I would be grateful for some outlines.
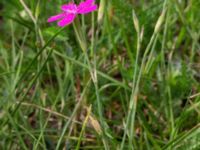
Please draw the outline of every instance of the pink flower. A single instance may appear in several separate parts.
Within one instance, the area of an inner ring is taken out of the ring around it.
[[[95,4],[94,3],[95,0],[87,0],[83,2],[82,2],[78,5],[77,5],[74,3],[65,4],[61,6],[62,13],[58,14],[59,15],[51,16],[52,17],[48,18],[48,22],[53,22],[59,20],[58,25],[59,26],[63,27],[64,26],[68,25],[68,24],[72,23],[76,16],[76,15],[81,14],[86,14],[91,12],[97,10],[97,5]]]

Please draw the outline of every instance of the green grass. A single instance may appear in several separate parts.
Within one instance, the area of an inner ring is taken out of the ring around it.
[[[0,108],[0,149],[32,149],[36,150],[41,149],[57,150],[64,149],[75,149],[138,150],[196,150],[200,149],[200,78],[199,74],[200,42],[200,0],[153,0],[149,1],[123,0],[96,0],[99,6],[99,10],[87,15],[77,17],[74,23],[63,28],[57,27],[56,23],[47,24],[47,18],[59,12],[62,4],[67,2],[63,0],[52,1],[44,0],[1,0],[0,5]]]

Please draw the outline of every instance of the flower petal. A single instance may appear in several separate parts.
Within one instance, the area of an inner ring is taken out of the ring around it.
[[[61,20],[58,22],[58,26],[63,27],[71,23],[72,23],[76,16],[75,14],[65,14],[65,17]]]
[[[58,20],[64,17],[64,14],[62,13],[54,16],[51,16],[50,19],[49,17],[47,21],[49,22],[53,22]]]
[[[83,2],[82,2],[79,4],[77,10],[78,8],[77,12],[80,14],[85,14],[96,10],[97,9],[97,5],[94,5],[94,2],[96,1],[92,0],[87,0]]]
[[[80,14],[86,14],[91,12],[97,10],[98,6],[97,5],[93,5],[85,8],[78,9],[77,13],[78,12]]]
[[[76,13],[77,11],[77,5],[73,3],[69,3],[71,4],[65,4],[61,6],[61,10],[62,10],[69,13]]]

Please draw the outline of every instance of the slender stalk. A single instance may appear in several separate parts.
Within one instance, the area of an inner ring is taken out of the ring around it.
[[[134,68],[134,73],[132,83],[132,88],[130,100],[129,109],[126,125],[124,134],[121,146],[121,150],[125,148],[124,147],[126,136],[130,136],[129,141],[129,149],[133,149],[133,147],[132,142],[134,138],[133,139],[134,131],[134,120],[136,111],[137,99],[137,93],[138,89],[136,83],[137,74],[138,68],[138,63],[140,50],[141,44],[140,32],[139,23],[135,14],[133,10],[133,16],[134,24],[136,29],[137,35],[137,45],[136,58]],[[129,128],[130,130],[130,131],[128,130]],[[130,122],[131,120],[131,124]]]
[[[82,28],[81,29],[80,24],[78,18],[73,25],[75,33],[76,33],[76,36],[82,50],[85,57],[86,61],[88,65],[88,67],[92,80],[93,83],[95,88],[95,93],[97,101],[97,105],[98,113],[100,121],[101,126],[103,130],[103,132],[101,136],[103,137],[103,143],[106,150],[110,149],[109,148],[108,143],[107,145],[107,141],[105,137],[105,131],[106,127],[103,119],[103,113],[102,115],[103,110],[102,109],[102,105],[100,99],[98,84],[97,72],[95,68],[94,70],[89,59],[89,57],[87,53],[87,45],[86,38],[83,33]]]

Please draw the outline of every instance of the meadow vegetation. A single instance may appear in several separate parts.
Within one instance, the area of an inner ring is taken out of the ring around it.
[[[71,1],[69,0],[1,0],[0,5],[0,138],[0,150],[31,149],[38,150],[42,149],[46,150],[75,149],[138,150],[200,150],[200,33],[200,0],[95,0],[99,7],[97,11],[84,15],[79,15],[72,24],[62,28],[55,23],[46,23],[49,17],[60,12],[60,6]],[[75,0],[77,4],[81,1]]]

